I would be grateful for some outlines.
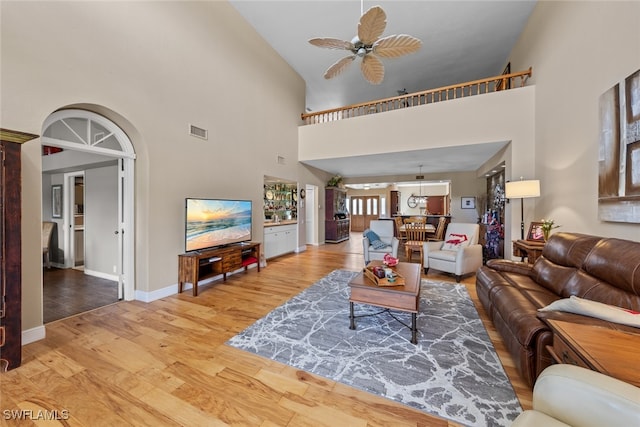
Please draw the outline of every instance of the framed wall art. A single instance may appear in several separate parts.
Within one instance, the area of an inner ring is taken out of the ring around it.
[[[51,193],[52,201],[52,218],[62,218],[62,185],[53,185]]]
[[[461,208],[464,209],[475,209],[476,207],[476,198],[474,197],[461,197]]]
[[[640,223],[640,70],[637,70],[603,93],[599,100],[599,114],[600,126],[598,164],[599,173],[598,178],[598,215],[600,220],[605,221],[635,223]]]

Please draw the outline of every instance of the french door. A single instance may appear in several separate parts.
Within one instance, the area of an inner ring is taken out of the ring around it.
[[[361,232],[368,228],[371,220],[375,220],[379,218],[380,214],[380,200],[379,196],[352,196],[350,199],[350,207],[351,231],[356,232]]]

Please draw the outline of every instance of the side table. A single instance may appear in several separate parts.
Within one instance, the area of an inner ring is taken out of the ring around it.
[[[640,341],[640,334],[625,332],[600,326],[573,323],[564,321],[547,319],[545,321],[553,331],[553,346],[547,346],[547,349],[556,363],[564,363],[576,365],[602,373],[640,387],[640,372],[638,368]]]
[[[527,257],[529,264],[533,264],[538,257],[540,256],[545,245],[545,242],[534,241],[520,240],[514,240],[513,243],[513,255],[523,257],[521,258]]]

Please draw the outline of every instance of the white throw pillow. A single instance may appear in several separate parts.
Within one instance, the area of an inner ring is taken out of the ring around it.
[[[470,242],[467,235],[463,234],[451,233],[448,240],[446,240],[441,249],[442,250],[452,251],[456,251],[463,247],[469,246]]]
[[[545,307],[539,309],[538,311],[563,311],[587,316],[605,320],[624,325],[640,328],[640,313],[627,309],[573,296],[569,298],[557,300]]]

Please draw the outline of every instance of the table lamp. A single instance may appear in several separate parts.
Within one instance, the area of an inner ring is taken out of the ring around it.
[[[521,240],[524,240],[524,210],[523,208],[524,198],[540,197],[540,184],[539,180],[523,180],[522,176],[520,181],[505,182],[505,197],[509,199],[516,198],[521,198]]]

